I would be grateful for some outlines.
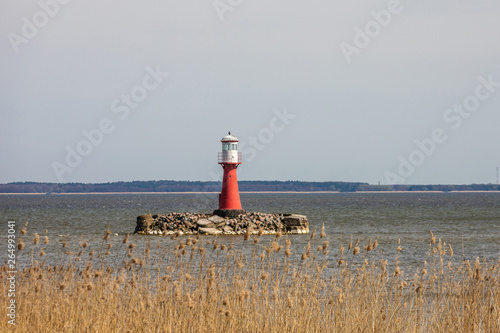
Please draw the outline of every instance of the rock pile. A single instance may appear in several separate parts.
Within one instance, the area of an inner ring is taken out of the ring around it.
[[[309,226],[306,215],[284,214],[250,213],[241,214],[234,218],[226,218],[215,215],[198,213],[179,213],[173,212],[167,215],[159,214],[154,215],[150,214],[142,215],[137,217],[137,224],[134,233],[143,234],[169,235],[174,234],[206,234],[215,235],[219,234],[234,235],[245,234],[247,231],[252,234],[256,234],[260,232],[263,234],[275,234],[279,232],[291,234],[298,234],[309,233]]]

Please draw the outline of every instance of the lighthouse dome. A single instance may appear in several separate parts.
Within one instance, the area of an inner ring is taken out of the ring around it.
[[[221,140],[221,142],[238,142],[238,139],[236,137],[232,136],[230,132],[229,131],[228,135],[224,136]]]

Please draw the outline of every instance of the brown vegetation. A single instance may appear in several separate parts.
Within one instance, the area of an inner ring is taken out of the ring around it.
[[[159,238],[142,246],[131,243],[127,235],[120,244],[111,244],[107,233],[99,244],[59,244],[62,254],[55,254],[57,263],[36,262],[45,258],[39,235],[22,235],[26,243],[19,242],[17,255],[35,259],[30,266],[18,271],[16,291],[16,331],[21,332],[355,332],[500,332],[500,262],[470,261],[456,262],[452,260],[452,248],[431,235],[427,260],[414,270],[405,272],[399,260],[399,251],[391,262],[381,258],[377,239],[361,245],[358,240],[345,251],[341,243],[338,258],[327,260],[330,245],[322,228],[321,236],[313,236],[305,249],[299,253],[292,248],[293,237],[281,236],[247,239],[253,248],[251,254],[245,255],[231,244],[221,244],[218,238],[178,237],[161,244]],[[0,292],[0,307],[5,310],[8,301],[5,282]],[[0,323],[0,332],[14,331],[4,317]],[[120,246],[124,254],[117,264],[112,255]],[[1,268],[1,278],[5,281],[7,266]]]

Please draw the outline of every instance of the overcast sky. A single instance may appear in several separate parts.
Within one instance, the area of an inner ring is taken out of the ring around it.
[[[97,182],[143,180],[214,180],[222,174],[217,159],[221,138],[229,131],[240,140],[243,162],[238,171],[239,180],[361,181],[375,183],[496,183],[495,167],[500,166],[500,2],[483,0],[401,1],[196,0],[102,1],[55,0],[25,1],[4,0],[0,2],[0,183],[19,181],[62,182]]]

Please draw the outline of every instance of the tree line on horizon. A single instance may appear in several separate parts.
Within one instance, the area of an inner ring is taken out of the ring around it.
[[[94,183],[52,183],[30,182],[16,182],[4,184],[0,184],[0,193],[85,193],[94,192],[98,193],[115,192],[219,192],[223,183],[215,181],[184,181],[162,180],[160,181],[141,181]],[[500,185],[492,184],[446,185],[372,185],[360,182],[319,182],[297,181],[239,181],[239,188],[240,192],[255,191],[277,191],[310,192],[328,191],[337,192],[382,191],[441,191],[445,192],[454,191],[500,191]]]

